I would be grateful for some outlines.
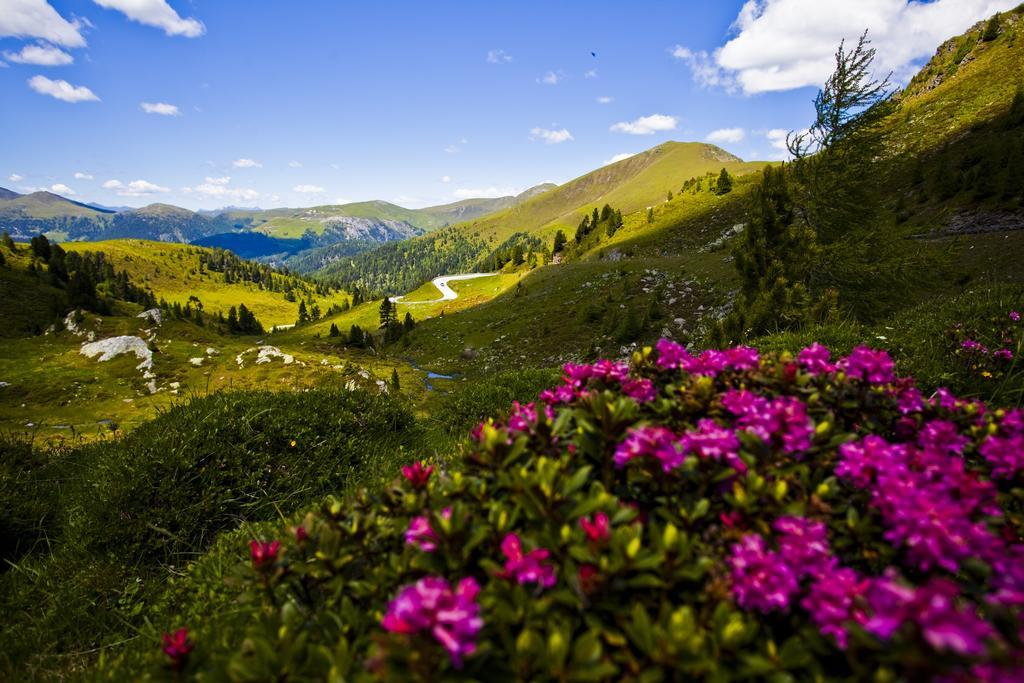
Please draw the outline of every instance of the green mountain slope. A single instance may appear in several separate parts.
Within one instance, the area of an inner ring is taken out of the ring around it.
[[[549,243],[560,228],[571,236],[580,220],[595,208],[607,204],[627,215],[665,202],[668,194],[678,192],[685,181],[709,173],[717,173],[723,168],[736,177],[749,176],[763,167],[765,162],[746,162],[711,144],[668,142],[619,162],[605,166],[505,209],[405,243],[384,245],[375,250],[350,258],[328,259],[318,272],[325,277],[390,291],[403,291],[443,272],[438,268],[467,269],[515,234]],[[317,265],[296,260],[298,268]]]

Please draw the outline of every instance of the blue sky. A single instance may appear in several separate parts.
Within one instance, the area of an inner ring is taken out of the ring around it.
[[[924,3],[895,0],[785,0],[684,2],[378,2],[227,0],[0,0],[0,128],[3,132],[0,185],[19,191],[48,187],[76,199],[114,205],[143,205],[157,200],[198,209],[228,205],[297,206],[381,198],[411,207],[441,203],[467,196],[507,194],[544,181],[565,182],[619,155],[638,152],[667,140],[711,140],[747,159],[779,158],[778,132],[808,124],[812,98],[838,40],[871,27],[882,66],[904,79],[942,40],[990,13],[1017,4],[1011,0],[936,0]]]

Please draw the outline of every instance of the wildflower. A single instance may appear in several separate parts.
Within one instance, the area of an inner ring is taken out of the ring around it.
[[[515,579],[519,584],[535,583],[546,588],[553,586],[556,580],[554,566],[545,563],[551,553],[545,548],[538,548],[523,554],[521,540],[515,532],[506,535],[501,544],[501,549],[506,558],[505,568],[497,575],[501,578]]]
[[[662,369],[677,369],[683,367],[684,364],[694,360],[690,353],[682,345],[664,338],[658,341],[655,347],[658,353],[657,366]]]
[[[426,466],[421,460],[408,466],[403,466],[401,470],[403,477],[409,481],[415,489],[425,488],[434,469],[434,466]]]
[[[607,514],[603,512],[597,512],[592,519],[585,517],[580,518],[580,525],[588,539],[596,543],[606,540],[610,534],[610,523]]]
[[[652,401],[658,395],[650,379],[641,378],[639,379],[628,379],[622,383],[622,390],[625,395],[641,403]]]
[[[836,366],[830,362],[831,351],[826,347],[816,342],[801,350],[797,357],[798,362],[809,372],[814,375],[835,372]]]
[[[404,535],[405,539],[407,545],[412,545],[425,552],[432,552],[436,550],[438,538],[437,534],[431,526],[428,516],[415,516],[411,521]],[[450,519],[451,515],[451,508],[447,507],[442,511],[441,516],[445,519]]]
[[[170,663],[175,670],[180,670],[184,665],[190,653],[194,648],[194,644],[188,639],[188,629],[183,627],[172,633],[164,633],[162,636],[163,645],[162,650],[167,657],[171,660]]]
[[[797,589],[797,577],[789,566],[777,553],[766,550],[764,539],[758,534],[747,534],[740,542],[733,545],[731,556],[727,559],[731,569],[733,590],[737,603],[745,609],[752,609],[764,612],[787,608],[793,595]]]
[[[1021,316],[1019,312],[1015,310],[1009,313],[1009,316],[1011,320],[1015,322],[1019,322],[1021,318]]]
[[[483,625],[476,598],[480,588],[473,578],[463,578],[453,591],[446,579],[434,576],[429,576],[402,588],[389,605],[386,613],[381,622],[382,627],[390,632],[407,634],[427,632],[447,651],[455,667],[461,667],[464,657],[473,653],[476,648],[475,639]]]
[[[1013,352],[1008,348],[1003,348],[996,351],[992,354],[993,358],[1005,361],[1009,361],[1013,359]]]
[[[740,443],[733,430],[721,427],[711,419],[706,418],[699,420],[697,430],[688,432],[683,437],[682,441],[684,451],[693,452],[703,459],[709,459],[724,462],[729,466],[741,473],[745,472],[747,468],[744,462],[740,459],[738,454]]]
[[[279,554],[281,543],[277,540],[269,542],[264,541],[252,540],[250,543],[250,552],[253,567],[259,571],[273,564],[276,560]]]
[[[977,352],[983,355],[987,355],[989,351],[987,347],[976,341],[969,339],[965,339],[961,344],[961,348],[966,351]]]
[[[805,403],[794,397],[784,396],[769,400],[745,390],[731,390],[722,397],[723,407],[738,416],[736,425],[768,444],[777,443],[785,453],[799,452],[810,448],[814,432],[814,426],[807,414]]]
[[[294,530],[294,534],[297,542],[301,543],[308,539],[309,534],[304,525],[297,525]]]
[[[1024,436],[1017,434],[1012,436],[1006,437],[995,435],[988,436],[980,445],[979,452],[992,466],[992,473],[995,477],[1011,479],[1019,472],[1024,470]]]
[[[870,584],[853,569],[842,567],[836,568],[827,575],[818,577],[811,585],[807,594],[801,602],[801,606],[808,612],[822,634],[833,637],[840,648],[845,650],[848,643],[848,635],[846,624],[851,621],[863,623],[865,615],[856,608],[857,601],[867,590]]]
[[[916,624],[926,642],[939,651],[948,650],[965,656],[977,656],[986,652],[986,641],[995,636],[994,628],[972,609],[958,606],[955,601],[960,591],[954,582],[943,578],[932,578],[924,585],[916,588],[899,585],[890,574],[876,581],[868,595],[871,608],[874,614],[864,625],[867,630],[884,639],[891,637],[892,633],[904,623],[909,622]]]
[[[290,446],[291,448],[295,448],[297,445],[297,441],[293,439],[293,440],[290,441]]]
[[[732,369],[738,371],[756,369],[759,365],[760,359],[759,352],[754,348],[743,346],[738,346],[725,351],[727,365]]]
[[[798,517],[784,516],[777,519],[773,525],[774,530],[779,533],[779,554],[783,561],[801,577],[807,576],[822,577],[828,575],[835,568],[836,561],[830,551],[825,523]]]
[[[854,485],[859,488],[866,488],[873,482],[879,470],[901,460],[904,446],[890,444],[881,437],[874,435],[867,435],[858,442],[852,442],[841,445],[839,449],[840,457],[835,472],[837,476],[851,480]]]
[[[894,367],[893,361],[887,352],[871,349],[865,346],[856,346],[851,353],[839,363],[849,377],[863,380],[873,384],[884,384],[892,381],[894,377],[893,371]]]
[[[626,439],[618,447],[614,455],[614,461],[617,467],[622,467],[632,460],[644,457],[653,457],[662,463],[663,471],[668,472],[684,463],[685,454],[676,446],[678,441],[674,433],[664,427],[646,426],[638,428],[631,428]]]

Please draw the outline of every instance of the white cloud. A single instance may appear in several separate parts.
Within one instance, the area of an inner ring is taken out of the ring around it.
[[[536,127],[531,130],[530,137],[531,140],[541,139],[546,144],[557,144],[574,140],[572,134],[565,128],[555,130]]]
[[[291,168],[300,168],[304,165],[302,163],[296,160],[292,160],[288,162],[288,166]]]
[[[507,63],[513,60],[512,56],[500,49],[493,49],[488,51],[486,58],[486,62],[494,64]]]
[[[330,167],[335,170],[340,170],[341,167],[340,164],[336,163],[332,163],[331,162]]]
[[[619,122],[610,127],[610,131],[638,135],[647,135],[662,131],[667,131],[676,129],[677,123],[677,119],[672,116],[660,114],[652,114],[652,115],[641,117],[631,122]]]
[[[445,153],[450,154],[456,154],[460,151],[460,147],[456,145],[449,145],[444,148]]]
[[[85,101],[99,101],[98,97],[88,88],[84,86],[74,86],[64,80],[52,80],[41,75],[36,75],[28,80],[29,86],[38,93],[47,95],[63,101],[74,103]]]
[[[324,188],[315,185],[309,184],[301,184],[294,187],[292,191],[305,194],[315,194],[324,192]]]
[[[12,182],[19,182],[23,180],[25,176],[15,173],[13,173],[8,176],[8,180]]]
[[[137,197],[153,194],[170,192],[169,188],[157,185],[145,180],[135,180],[125,184],[118,180],[114,179],[103,182],[102,187],[106,189],[116,190],[118,196]]]
[[[349,204],[353,202],[350,198],[338,197],[333,200],[333,203],[337,205],[342,205]]]
[[[158,102],[157,103],[141,102],[140,106],[143,111],[149,114],[156,114],[166,116],[179,116],[180,114],[179,108],[175,105],[166,103]]]
[[[590,79],[597,78],[598,74],[596,70],[597,69],[591,69],[585,72],[584,73],[584,78]]]
[[[59,66],[72,64],[74,60],[72,56],[58,47],[42,44],[24,46],[21,51],[14,53],[5,50],[4,57],[10,62],[43,66]]]
[[[458,199],[481,198],[493,198],[517,195],[520,191],[512,187],[503,187],[492,186],[484,188],[461,188],[457,189],[452,193],[454,197]]]
[[[260,194],[254,190],[247,188],[233,188],[226,186],[231,178],[226,176],[221,178],[206,177],[205,182],[195,186],[183,188],[183,192],[187,194],[193,192],[212,198],[221,198],[235,200],[253,201],[259,198]]]
[[[74,178],[80,180],[93,180],[94,176],[91,174],[83,172],[74,172]]]
[[[85,46],[86,42],[81,33],[82,23],[76,20],[70,22],[66,20],[45,0],[4,0],[0,20],[0,37],[39,38],[60,46],[72,48]]]
[[[596,102],[603,104],[608,104],[614,101],[614,98],[609,96],[600,96],[596,98]]]
[[[234,167],[239,168],[261,168],[262,164],[252,159],[245,158],[241,158],[233,161],[232,163]]]
[[[49,190],[54,193],[71,196],[76,194],[74,190],[66,185],[62,183],[56,183],[50,186]]]
[[[786,129],[777,128],[765,131],[765,137],[773,149],[771,156],[772,159],[781,160],[785,160],[791,158],[787,146],[787,138],[790,132]],[[806,129],[802,131],[796,131],[797,133],[806,132]]]
[[[451,177],[447,175],[443,175],[440,179],[442,183],[450,183],[451,181]]]
[[[199,37],[205,33],[205,27],[201,22],[194,18],[183,19],[165,0],[93,0],[96,4],[102,7],[119,11],[130,19],[139,23],[163,29],[167,36]]]
[[[620,153],[615,155],[609,159],[602,162],[602,165],[609,165],[623,160],[631,157],[636,155],[633,153]]]
[[[550,71],[536,80],[538,81],[536,82],[547,85],[555,85],[564,79],[564,75],[561,71],[557,72]]]
[[[745,136],[745,130],[742,128],[723,128],[710,132],[705,139],[709,142],[717,144],[726,143],[737,143],[743,140]]]
[[[821,86],[834,67],[833,55],[840,40],[853,41],[866,29],[878,53],[875,66],[881,74],[892,72],[897,81],[906,82],[922,60],[930,56],[938,45],[950,36],[961,33],[975,23],[999,11],[1010,9],[1018,4],[1018,0],[934,0],[930,2],[899,0],[865,0],[858,2],[843,0],[748,0],[742,7],[733,25],[735,36],[711,53],[692,51],[682,46],[675,47],[672,54],[691,66],[695,80],[703,85],[740,89],[746,94],[787,90],[809,86]]]

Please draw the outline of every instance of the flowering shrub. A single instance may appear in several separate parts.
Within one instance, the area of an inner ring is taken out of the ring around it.
[[[897,377],[887,353],[861,347],[837,360],[821,345],[767,358],[745,347],[696,355],[664,339],[626,363],[567,364],[563,381],[534,404],[514,404],[506,420],[485,422],[474,430],[461,467],[451,471],[419,463],[406,467],[398,481],[344,500],[330,499],[279,542],[254,541],[251,561],[239,563],[237,573],[259,608],[242,632],[189,624],[194,649],[161,656],[160,668],[235,680],[353,679],[410,680],[660,680],[669,679],[1018,681],[1024,679],[1024,411],[992,409],[941,390],[925,398],[910,379]]]

